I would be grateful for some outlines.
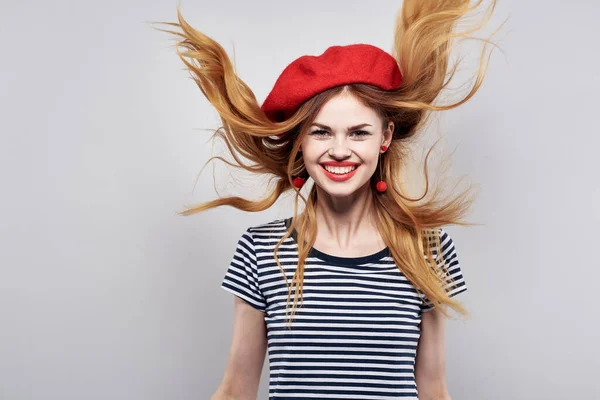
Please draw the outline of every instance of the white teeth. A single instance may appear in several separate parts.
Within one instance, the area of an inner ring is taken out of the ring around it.
[[[350,172],[357,168],[356,166],[342,167],[336,167],[327,165],[323,165],[324,169],[331,173],[338,174],[345,174]]]

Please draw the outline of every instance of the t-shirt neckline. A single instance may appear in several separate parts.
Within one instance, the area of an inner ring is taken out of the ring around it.
[[[326,262],[338,265],[346,266],[351,265],[359,265],[371,263],[375,263],[382,260],[385,257],[390,256],[389,246],[372,254],[359,257],[343,257],[331,255],[323,252],[313,247],[309,251],[309,256],[314,257]],[[295,229],[293,229],[291,235],[295,243],[298,244],[297,237],[297,233]],[[292,216],[284,220],[286,228],[289,228],[291,224]]]

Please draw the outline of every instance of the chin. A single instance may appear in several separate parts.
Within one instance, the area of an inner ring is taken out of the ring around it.
[[[368,188],[369,184],[369,180],[361,184],[351,183],[342,184],[331,182],[326,182],[323,184],[317,183],[317,185],[321,191],[332,197],[337,198],[345,198],[355,194],[365,188]]]

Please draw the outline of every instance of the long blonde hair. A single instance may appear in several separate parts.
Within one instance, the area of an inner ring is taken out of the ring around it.
[[[449,224],[471,225],[463,220],[473,200],[470,187],[452,197],[442,196],[442,186],[430,188],[427,164],[433,145],[427,153],[424,164],[425,192],[416,199],[403,195],[400,178],[404,172],[410,139],[419,132],[431,111],[450,110],[469,100],[481,86],[489,63],[488,44],[495,45],[485,38],[482,52],[475,82],[469,92],[457,102],[443,105],[434,103],[441,91],[448,86],[457,70],[458,62],[449,69],[452,40],[464,38],[485,25],[491,17],[497,1],[492,0],[483,22],[464,32],[455,32],[455,26],[462,17],[480,7],[482,0],[469,7],[469,0],[405,0],[396,21],[393,55],[397,60],[403,76],[403,83],[397,90],[386,91],[364,84],[355,84],[332,88],[317,95],[305,102],[293,116],[284,122],[274,123],[266,117],[250,88],[237,76],[226,52],[216,41],[191,27],[177,8],[178,23],[161,23],[180,28],[181,32],[160,29],[178,37],[177,52],[202,92],[219,113],[223,125],[213,133],[213,139],[222,138],[234,161],[212,156],[208,162],[218,159],[234,167],[258,174],[267,174],[275,184],[265,197],[259,200],[251,200],[236,196],[224,197],[193,206],[180,213],[189,215],[220,206],[227,205],[246,211],[256,212],[268,209],[286,192],[295,190],[295,206],[291,226],[275,248],[275,260],[283,272],[277,253],[281,244],[296,229],[298,248],[298,264],[291,283],[285,278],[288,288],[288,309],[293,289],[294,295],[291,319],[295,313],[298,301],[302,299],[305,261],[316,238],[316,214],[317,192],[314,184],[306,198],[292,183],[292,177],[305,173],[299,148],[301,139],[323,105],[342,90],[346,90],[379,113],[385,123],[393,120],[395,128],[391,145],[381,160],[381,166],[372,178],[372,188],[379,179],[379,169],[389,186],[385,195],[373,195],[377,227],[394,260],[409,281],[448,317],[447,306],[464,315],[469,314],[459,302],[449,297],[444,288],[447,270],[440,247],[439,227]],[[301,219],[298,214],[299,198],[305,203]]]

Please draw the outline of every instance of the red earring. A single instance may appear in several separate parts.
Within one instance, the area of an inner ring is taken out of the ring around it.
[[[385,192],[387,190],[387,186],[386,182],[382,181],[378,181],[376,185],[376,189],[381,193]]]
[[[382,178],[381,179],[378,183],[377,181],[376,187],[377,191],[381,193],[385,192],[387,189],[387,185],[385,181],[384,182]],[[382,152],[385,152],[388,148],[387,146],[383,145],[381,147]],[[380,177],[382,177],[381,168],[381,152],[380,155]]]
[[[296,188],[300,189],[304,185],[305,181],[306,180],[300,177],[295,177],[293,180],[293,184]]]

